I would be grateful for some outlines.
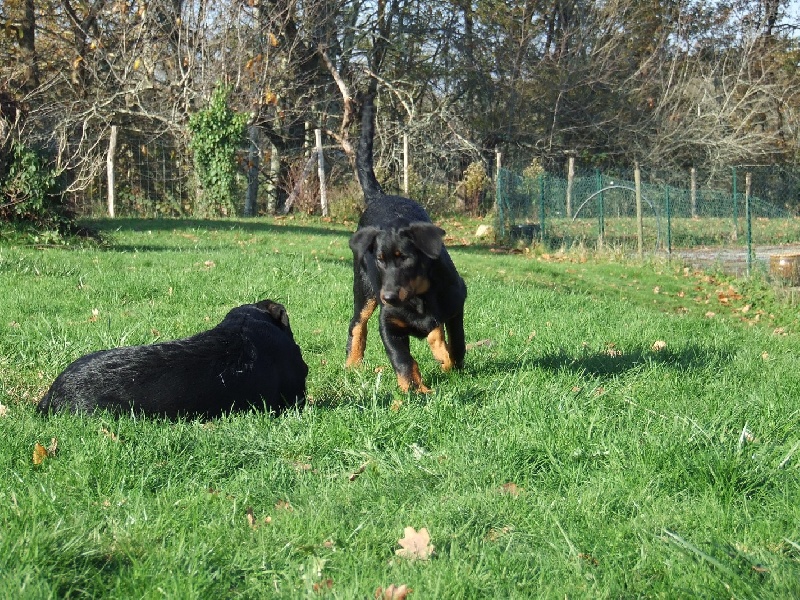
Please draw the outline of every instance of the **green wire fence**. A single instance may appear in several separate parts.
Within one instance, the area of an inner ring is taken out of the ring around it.
[[[497,236],[500,243],[528,243],[539,240],[554,248],[581,245],[607,246],[625,249],[643,248],[649,252],[671,252],[677,248],[746,246],[750,259],[754,244],[782,244],[800,241],[800,222],[788,209],[753,194],[750,171],[730,169],[730,190],[688,184],[683,186],[666,183],[641,182],[638,188],[642,216],[637,215],[637,189],[635,177],[610,175],[599,171],[584,173],[570,180],[548,173],[532,178],[521,176],[501,167],[496,177]],[[800,183],[796,189],[788,192],[797,194],[793,201],[800,201]]]

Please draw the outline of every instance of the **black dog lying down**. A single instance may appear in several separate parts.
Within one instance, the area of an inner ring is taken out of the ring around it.
[[[59,375],[38,405],[40,414],[69,409],[73,413],[107,409],[120,413],[130,412],[171,417],[214,417],[229,411],[259,408],[276,411],[304,401],[308,368],[294,339],[284,305],[263,299],[256,304],[248,304],[232,309],[218,326],[188,338],[142,346],[123,347],[91,353],[76,360]]]

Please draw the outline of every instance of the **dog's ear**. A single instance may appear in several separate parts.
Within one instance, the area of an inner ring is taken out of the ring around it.
[[[349,240],[349,244],[352,251],[360,255],[363,254],[372,247],[378,234],[379,234],[381,230],[375,227],[369,226],[357,230]]]
[[[412,241],[417,248],[430,258],[438,258],[442,250],[445,231],[432,223],[418,222],[410,225],[407,230]]]
[[[256,304],[256,307],[267,312],[274,321],[285,328],[289,328],[289,323],[288,314],[285,308],[282,304],[274,302],[270,300],[262,300]]]

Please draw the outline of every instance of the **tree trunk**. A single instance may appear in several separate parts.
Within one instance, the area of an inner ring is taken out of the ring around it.
[[[248,135],[250,143],[248,161],[248,170],[247,175],[248,181],[246,198],[244,212],[244,216],[251,217],[257,215],[257,206],[259,182],[260,156],[260,130],[259,126],[254,124],[248,127]]]

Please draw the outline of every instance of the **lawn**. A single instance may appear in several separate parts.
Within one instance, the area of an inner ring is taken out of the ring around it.
[[[766,282],[730,279],[659,261],[639,263],[609,255],[507,251],[478,244],[471,225],[452,220],[443,223],[455,263],[468,283],[466,334],[470,347],[463,372],[440,373],[424,341],[411,344],[432,395],[400,393],[373,321],[363,368],[344,370],[344,348],[352,303],[352,263],[347,239],[355,225],[308,218],[245,220],[99,220],[106,243],[43,248],[0,237],[0,598],[373,598],[404,585],[412,598],[614,598],[627,597],[786,598],[800,596],[800,310],[780,303]],[[282,414],[244,413],[206,422],[61,415],[45,419],[35,414],[34,404],[68,362],[91,350],[185,337],[219,322],[230,308],[267,297],[285,304],[309,369],[307,407]]]

